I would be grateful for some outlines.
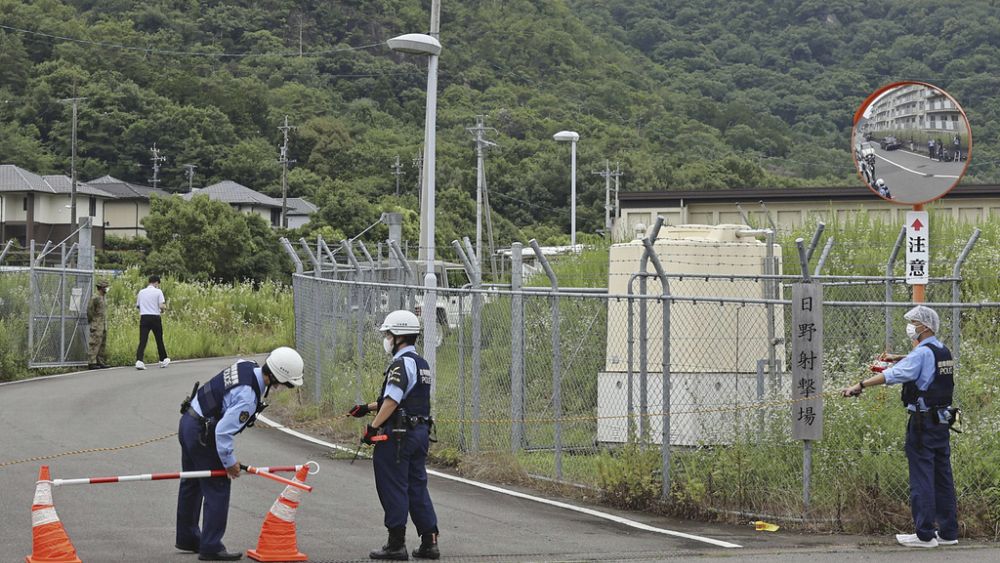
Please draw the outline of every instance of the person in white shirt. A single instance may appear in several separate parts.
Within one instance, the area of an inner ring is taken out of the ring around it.
[[[163,332],[161,318],[161,314],[166,308],[164,295],[160,288],[160,277],[156,275],[151,275],[148,280],[150,285],[138,292],[136,305],[140,314],[140,335],[138,347],[136,353],[136,362],[135,367],[140,370],[145,370],[144,357],[145,349],[150,331],[152,331],[156,341],[159,356],[160,368],[166,368],[170,362],[163,341]]]

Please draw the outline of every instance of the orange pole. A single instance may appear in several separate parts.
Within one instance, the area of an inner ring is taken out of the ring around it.
[[[926,285],[913,285],[913,303],[925,303],[925,293]],[[923,204],[918,204],[913,207],[913,211],[923,211],[924,209]]]

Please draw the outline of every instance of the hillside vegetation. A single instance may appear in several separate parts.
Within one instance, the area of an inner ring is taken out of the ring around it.
[[[438,245],[474,231],[475,159],[470,127],[482,113],[499,148],[490,151],[487,168],[499,242],[532,237],[557,243],[568,231],[568,147],[550,139],[560,128],[580,131],[578,230],[591,234],[603,225],[604,180],[591,174],[607,159],[622,162],[624,189],[712,189],[857,184],[848,149],[851,116],[862,99],[877,86],[896,79],[925,79],[948,89],[967,108],[977,143],[968,181],[997,181],[997,52],[1000,9],[988,2],[874,0],[860,5],[848,1],[596,0],[443,0],[438,125]],[[106,174],[145,184],[151,176],[149,148],[156,144],[168,158],[160,174],[167,189],[186,189],[182,163],[197,165],[196,187],[227,178],[277,196],[281,177],[277,159],[284,115],[292,123],[290,195],[307,197],[321,206],[318,223],[330,239],[357,234],[387,210],[407,211],[408,238],[415,238],[417,168],[411,164],[422,141],[426,68],[421,58],[389,52],[383,41],[399,33],[427,31],[429,2],[398,0],[328,2],[276,0],[230,1],[0,0],[0,160],[46,174],[69,171],[70,108],[59,100],[81,95],[79,165],[84,180]],[[399,197],[391,167],[398,154],[404,166]]]

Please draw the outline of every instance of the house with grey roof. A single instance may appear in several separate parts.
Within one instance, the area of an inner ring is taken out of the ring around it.
[[[273,227],[280,225],[280,216],[282,205],[281,201],[261,193],[235,182],[227,180],[181,195],[184,199],[191,200],[194,196],[205,195],[215,201],[221,201],[227,203],[239,212],[256,214],[262,217]]]
[[[87,182],[91,186],[96,187],[113,195],[114,199],[104,201],[104,229],[106,234],[128,238],[133,238],[137,236],[145,236],[146,232],[142,225],[142,221],[150,212],[150,204],[151,196],[168,197],[172,195],[163,190],[120,180],[108,175]]]
[[[303,198],[287,198],[287,203],[288,207],[287,214],[287,225],[289,229],[296,229],[309,223],[311,217],[310,216],[318,211],[318,207],[312,203]]]
[[[23,245],[27,245],[31,240],[60,242],[76,230],[76,226],[71,224],[71,200],[72,182],[69,177],[58,175],[42,176],[14,165],[0,165],[0,242],[15,238]],[[92,216],[94,227],[92,234],[94,246],[103,249],[104,231],[104,202],[115,198],[112,194],[83,182],[77,181],[76,211],[78,217]]]

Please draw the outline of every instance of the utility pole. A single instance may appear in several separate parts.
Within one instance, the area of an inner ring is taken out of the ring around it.
[[[188,180],[188,184],[189,192],[193,192],[193,183],[194,171],[198,166],[191,164],[182,164],[185,170],[185,174]]]
[[[74,97],[61,100],[60,101],[64,103],[72,103],[71,146],[71,181],[70,208],[71,218],[70,222],[73,229],[76,229],[77,217],[77,206],[76,202],[77,196],[77,178],[76,167],[77,145],[78,102],[88,99],[83,97]]]
[[[485,131],[490,131],[495,132],[495,129],[484,127],[484,115],[476,115],[476,126],[465,129],[473,134],[475,138],[477,161],[477,184],[476,201],[477,205],[476,216],[476,244],[475,248],[477,256],[475,257],[481,271],[482,257],[483,212],[485,179],[484,154],[484,149],[489,146],[496,146],[496,143],[485,140],[484,135]]]
[[[283,133],[283,143],[280,149],[279,163],[282,165],[282,174],[281,178],[282,188],[282,200],[281,223],[282,227],[288,229],[287,216],[287,171],[289,163],[293,163],[296,161],[288,159],[288,139],[289,131],[295,127],[288,125],[288,115],[284,116],[284,125],[278,128]]]
[[[403,174],[402,170],[402,166],[399,155],[396,155],[394,165],[392,166],[393,172],[396,178],[395,194],[397,197],[401,195],[400,184],[400,178]]]
[[[152,163],[153,177],[150,181],[154,189],[158,188],[159,178],[160,162],[164,162],[167,158],[165,156],[161,156],[154,141],[153,147],[150,149],[153,155],[151,158]]]
[[[620,189],[619,178],[624,175],[620,168],[620,162],[616,161],[616,169],[612,174],[614,178],[615,186],[615,204],[614,202],[615,212],[614,225],[619,225],[621,216],[619,198],[619,187]]]
[[[609,160],[605,159],[605,167],[603,171],[592,172],[592,174],[602,176],[605,180],[606,187],[605,194],[605,203],[604,207],[605,211],[604,235],[609,241],[611,237],[611,216],[610,212],[611,208],[610,199],[610,181],[612,173],[610,169]]]
[[[416,156],[413,157],[413,167],[417,169],[417,196],[420,201],[420,209],[417,211],[423,212],[424,206],[424,156],[423,149],[420,149]]]

